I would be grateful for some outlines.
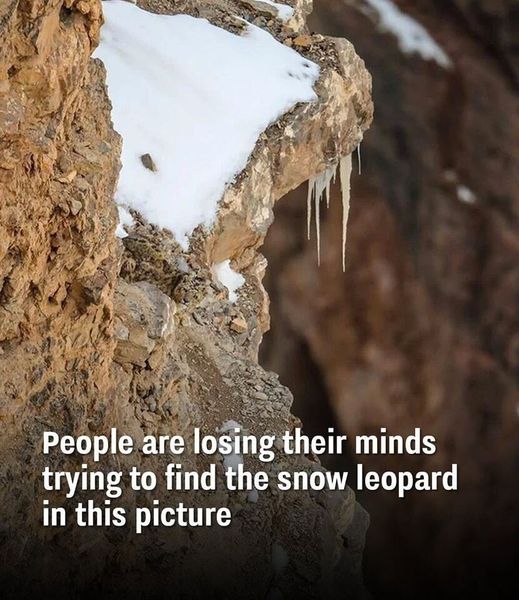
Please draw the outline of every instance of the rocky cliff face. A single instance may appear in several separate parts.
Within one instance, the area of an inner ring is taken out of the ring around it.
[[[142,7],[159,12],[186,12],[228,26],[234,13],[273,31],[274,35],[321,65],[317,103],[299,107],[263,134],[245,172],[224,196],[212,231],[198,230],[187,253],[167,234],[136,217],[136,224],[123,245],[114,235],[117,220],[113,196],[119,165],[120,140],[111,125],[102,64],[89,58],[98,40],[103,15],[98,0],[4,2],[0,10],[0,390],[0,498],[2,529],[0,548],[4,589],[14,592],[13,582],[25,589],[58,592],[63,584],[69,596],[105,586],[130,595],[174,585],[179,595],[203,596],[209,588],[214,595],[256,597],[279,593],[319,597],[347,586],[353,596],[361,593],[360,556],[367,519],[352,495],[263,493],[253,505],[244,494],[186,495],[189,504],[230,506],[236,516],[231,530],[193,532],[154,530],[137,539],[123,530],[43,530],[39,524],[42,493],[39,481],[44,462],[40,453],[42,432],[49,429],[74,435],[106,432],[111,426],[140,440],[146,434],[189,434],[194,426],[212,433],[232,418],[252,433],[280,433],[299,424],[291,412],[292,396],[273,373],[266,372],[257,363],[259,343],[268,326],[268,301],[262,283],[266,263],[257,251],[272,221],[275,201],[356,147],[371,119],[370,77],[349,43],[319,36],[309,37],[304,25],[310,2],[296,2],[294,18],[284,27],[273,20],[267,4],[256,2],[141,2]],[[230,258],[247,280],[237,304],[229,304],[226,290],[212,277],[212,265]],[[321,466],[306,457],[278,457],[273,469],[317,469]],[[282,571],[272,562],[273,545],[282,546],[289,560]],[[151,470],[163,470],[167,462],[133,457]],[[200,457],[186,457],[184,466],[204,468]],[[78,467],[72,458],[50,466]],[[150,500],[126,495],[126,505]],[[129,466],[121,456],[118,468]]]
[[[346,277],[340,275],[340,242],[333,222],[339,217],[333,210],[325,224],[322,268],[317,269],[315,249],[304,240],[304,190],[279,204],[265,250],[270,263],[267,287],[272,298],[273,328],[264,350],[264,364],[280,373],[282,381],[293,388],[300,412],[313,410],[315,391],[332,406],[335,417],[349,433],[371,432],[385,426],[394,433],[411,432],[417,425],[436,435],[440,451],[426,467],[439,468],[459,462],[461,491],[457,495],[412,497],[406,502],[380,495],[362,498],[372,516],[368,552],[372,581],[387,595],[389,590],[413,597],[424,597],[424,589],[465,593],[472,587],[499,595],[505,591],[516,547],[518,490],[514,482],[519,456],[517,433],[518,364],[517,360],[518,250],[518,129],[517,60],[518,8],[515,2],[401,1],[393,3],[424,26],[451,61],[450,69],[403,51],[397,34],[381,26],[380,15],[363,1],[339,2],[324,0],[317,2],[313,28],[352,39],[373,75],[376,119],[363,145],[363,175],[354,179]],[[372,467],[395,469],[395,463],[387,458],[372,461]],[[398,459],[398,468],[420,469],[418,461]],[[302,387],[300,364],[309,379]]]

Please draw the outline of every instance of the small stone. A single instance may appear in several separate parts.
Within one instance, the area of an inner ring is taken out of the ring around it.
[[[83,205],[80,201],[76,200],[72,200],[70,203],[70,211],[72,215],[77,216],[79,213],[83,209]]]
[[[268,397],[265,393],[261,392],[254,392],[252,395],[254,399],[262,401],[268,401]]]
[[[90,147],[86,145],[78,145],[74,147],[75,152],[85,159],[89,163],[95,164],[99,164],[100,155]]]
[[[63,201],[62,201],[58,203],[58,207],[64,215],[68,215],[70,213],[70,209],[67,203]]]
[[[284,44],[289,47],[291,47],[293,46],[293,42],[292,38],[288,37],[284,40]]]
[[[76,170],[72,170],[66,175],[62,177],[58,178],[58,181],[62,183],[67,184],[71,183],[75,178],[77,176],[77,172]]]
[[[91,6],[90,3],[85,0],[81,0],[76,4],[75,8],[80,12],[85,15],[89,14],[91,10]]]
[[[91,187],[91,186],[85,178],[81,176],[78,176],[75,181],[75,185],[79,190],[84,191],[89,191]]]
[[[150,154],[146,152],[146,154],[141,155],[141,161],[144,166],[144,167],[153,172],[157,172],[157,168]]]
[[[206,322],[203,316],[203,315],[198,312],[194,312],[193,314],[193,318],[196,323],[203,326]]]
[[[237,333],[244,333],[248,331],[248,325],[246,321],[243,317],[235,317],[231,322],[230,326],[233,331]]]
[[[67,156],[61,156],[58,161],[58,165],[62,173],[66,173],[72,170],[72,163],[71,159]]]
[[[147,361],[147,363],[151,370],[153,371],[159,368],[161,361],[163,358],[163,352],[159,351],[156,348],[150,355]]]
[[[299,47],[309,47],[313,44],[313,40],[311,36],[307,35],[300,35],[294,39],[294,44]]]
[[[100,152],[101,152],[104,154],[106,154],[112,151],[112,147],[111,144],[106,141],[103,140],[100,144],[99,147]]]
[[[117,340],[123,341],[127,341],[129,338],[129,329],[116,317],[114,325],[114,335]]]

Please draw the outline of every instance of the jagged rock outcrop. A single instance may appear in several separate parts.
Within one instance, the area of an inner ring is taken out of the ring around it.
[[[229,530],[150,530],[138,538],[128,529],[42,529],[39,522],[42,493],[39,478],[44,465],[77,468],[81,460],[41,457],[41,436],[44,429],[73,434],[107,432],[112,426],[138,440],[146,434],[179,433],[189,437],[194,426],[212,433],[232,418],[252,433],[280,433],[299,424],[290,412],[292,396],[274,374],[264,371],[257,363],[259,343],[268,326],[268,302],[262,283],[266,263],[257,252],[272,221],[273,205],[279,198],[357,146],[371,119],[370,77],[349,43],[316,36],[299,50],[322,66],[317,103],[300,106],[263,134],[245,172],[223,198],[213,230],[197,230],[189,252],[183,252],[170,235],[138,219],[124,245],[114,235],[117,220],[113,197],[119,165],[120,139],[112,129],[102,64],[89,58],[97,42],[102,18],[98,0],[44,2],[33,0],[2,5],[0,16],[0,409],[0,494],[2,585],[6,595],[33,592],[84,596],[87,591],[117,597],[172,590],[180,597],[251,597],[277,595],[322,598],[347,589],[353,598],[362,594],[360,559],[367,518],[352,494],[263,492],[256,503],[248,502],[245,494],[186,494],[189,504],[231,506],[236,518]],[[304,31],[304,20],[312,5],[307,0],[296,2],[294,17],[287,25],[272,20],[251,2],[151,1],[138,3],[155,12],[186,12],[232,28],[232,14],[238,14],[270,30],[281,41],[291,45]],[[226,290],[212,277],[212,264],[231,258],[247,280],[237,304],[229,304]],[[102,467],[135,465],[163,471],[168,461],[133,456],[107,460]],[[278,456],[271,469],[321,469],[312,458]],[[281,569],[272,562],[272,551],[280,545],[288,559]],[[124,505],[150,501],[150,496],[124,493]],[[204,468],[201,457],[187,456],[183,467]],[[162,489],[153,496],[167,498]]]
[[[401,51],[396,34],[380,30],[377,14],[366,2],[322,0],[316,6],[312,28],[351,39],[373,74],[376,117],[362,147],[363,174],[354,178],[346,276],[341,277],[336,200],[323,227],[322,267],[317,269],[315,247],[304,240],[305,189],[279,203],[265,250],[270,263],[267,288],[272,298],[273,329],[266,341],[264,364],[280,373],[281,380],[292,388],[301,412],[328,398],[336,419],[349,434],[372,432],[386,426],[391,433],[410,433],[417,425],[438,437],[439,454],[424,462],[427,469],[443,468],[455,461],[460,464],[460,491],[456,494],[412,496],[405,501],[379,493],[362,498],[372,517],[368,552],[369,578],[381,597],[426,597],[483,594],[508,597],[515,570],[518,527],[516,474],[519,455],[517,437],[518,359],[517,350],[518,260],[518,123],[517,64],[518,3],[452,0],[448,2],[404,1],[392,2],[423,24],[453,63],[450,69]],[[411,458],[363,457],[374,469],[419,469],[422,464]],[[333,415],[321,427],[334,423]]]

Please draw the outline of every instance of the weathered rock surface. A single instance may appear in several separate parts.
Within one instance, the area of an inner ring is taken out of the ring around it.
[[[197,231],[190,253],[183,253],[172,237],[139,220],[123,246],[114,236],[116,215],[113,198],[121,142],[111,128],[102,64],[88,59],[97,41],[101,20],[100,3],[94,0],[40,2],[36,0],[3,4],[0,13],[0,365],[0,500],[2,585],[6,595],[34,591],[59,595],[63,588],[69,597],[89,593],[135,596],[172,590],[180,597],[226,597],[255,598],[278,595],[320,598],[348,590],[352,598],[362,594],[360,560],[367,518],[352,494],[262,493],[254,504],[242,493],[188,494],[183,499],[190,505],[231,507],[236,517],[230,530],[150,530],[137,538],[129,529],[42,529],[39,523],[43,492],[39,481],[43,465],[77,470],[81,460],[41,456],[41,433],[48,429],[76,435],[108,432],[111,426],[140,440],[146,434],[182,434],[189,439],[194,426],[212,434],[231,418],[253,434],[280,433],[299,424],[290,411],[292,396],[274,374],[264,371],[257,363],[259,343],[268,326],[268,299],[261,283],[266,264],[257,251],[272,220],[274,202],[356,146],[371,121],[370,78],[351,45],[317,36],[300,50],[323,66],[318,103],[299,107],[263,134],[247,169],[223,199],[214,229]],[[141,6],[161,12],[189,12],[233,29],[233,14],[239,14],[266,28],[287,44],[304,32],[304,18],[311,6],[307,0],[296,2],[294,19],[285,26],[235,2],[148,1]],[[210,275],[213,264],[230,258],[247,280],[237,304],[229,304],[226,291]],[[163,472],[169,460],[131,456],[103,463],[104,468],[137,466]],[[321,469],[313,458],[278,456],[272,470]],[[124,506],[151,502],[151,495],[124,493]],[[273,565],[272,552],[281,545],[289,560],[282,570]],[[200,470],[208,466],[202,457],[185,456],[182,465]],[[152,495],[168,501],[164,489]]]
[[[516,484],[519,456],[517,408],[519,380],[517,305],[519,301],[518,248],[519,179],[517,65],[518,7],[516,2],[452,2],[398,1],[399,6],[422,23],[452,59],[453,70],[401,53],[394,35],[377,30],[376,21],[361,10],[365,2],[317,2],[313,28],[352,39],[373,75],[376,119],[362,147],[363,175],[354,179],[346,277],[341,276],[337,200],[323,226],[322,268],[317,269],[315,247],[304,240],[304,190],[279,203],[265,250],[270,263],[267,288],[272,298],[273,330],[266,342],[264,360],[294,392],[301,412],[311,410],[316,393],[329,402],[341,426],[351,434],[377,431],[382,425],[395,433],[410,433],[417,425],[438,436],[439,454],[426,461],[383,458],[370,460],[373,468],[444,468],[456,461],[460,466],[460,493],[444,495],[414,495],[405,502],[382,493],[362,498],[372,517],[368,553],[371,582],[376,582],[381,598],[397,594],[412,598],[488,592],[491,596],[508,597],[508,583],[516,564],[519,489]]]

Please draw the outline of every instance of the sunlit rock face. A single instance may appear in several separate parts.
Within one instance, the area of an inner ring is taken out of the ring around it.
[[[222,489],[209,498],[200,493],[188,493],[182,498],[187,504],[229,506],[235,518],[230,529],[151,529],[137,538],[130,529],[64,527],[58,530],[41,530],[42,468],[82,469],[79,457],[41,456],[41,438],[45,429],[70,434],[102,434],[114,427],[138,441],[145,435],[180,434],[189,439],[194,427],[213,433],[234,420],[253,434],[280,434],[301,424],[291,411],[292,395],[275,374],[266,372],[257,362],[259,344],[269,322],[268,301],[262,282],[267,263],[258,252],[270,225],[276,200],[354,151],[372,120],[371,77],[350,43],[311,35],[304,22],[310,7],[308,0],[294,1],[288,19],[273,18],[271,6],[260,2],[179,0],[138,2],[142,9],[207,18],[212,24],[241,36],[245,18],[320,67],[311,100],[294,106],[260,135],[244,170],[227,187],[210,227],[197,227],[187,248],[136,211],[122,219],[123,242],[115,236],[118,219],[114,197],[120,169],[121,140],[113,127],[102,62],[90,58],[99,41],[102,3],[92,0],[3,2],[0,12],[0,425],[0,587],[7,598],[33,595],[79,597],[96,592],[104,597],[176,596],[193,598],[342,597],[346,589],[352,599],[363,594],[360,564],[368,518],[349,488],[343,494],[277,493],[268,490],[250,502],[246,493],[231,494]],[[104,461],[103,468],[119,470],[137,466],[160,472],[166,469],[169,457],[151,458],[139,455]],[[276,470],[320,469],[314,458],[303,456],[277,457]],[[229,289],[215,274],[215,266],[224,263],[240,278],[237,297],[229,298]],[[151,177],[164,167],[145,147],[137,157]],[[151,501],[149,495],[124,493],[121,502],[129,509]],[[200,456],[185,454],[181,466],[201,471],[205,466]],[[163,502],[173,500],[162,488],[154,495]],[[262,466],[253,460],[249,466],[256,471]]]

